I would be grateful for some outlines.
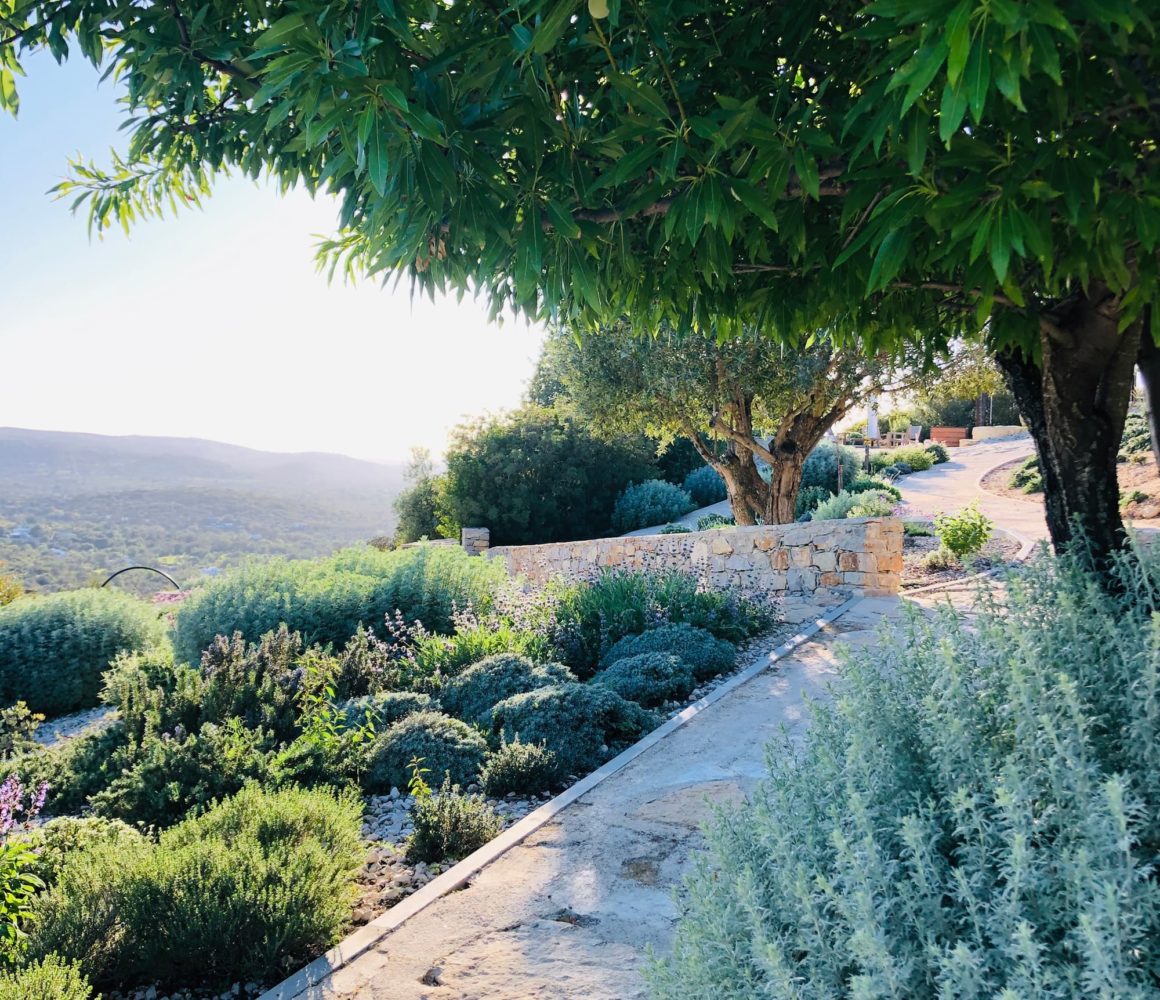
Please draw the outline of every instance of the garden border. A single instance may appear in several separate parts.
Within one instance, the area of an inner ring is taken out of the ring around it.
[[[757,660],[609,761],[504,831],[500,835],[370,922],[352,933],[327,952],[261,995],[257,1000],[291,1000],[316,987],[326,978],[369,951],[402,924],[444,896],[464,886],[472,876],[542,827],[567,807],[684,725],[707,708],[783,659],[862,600],[863,596],[855,596],[836,606],[770,652]]]

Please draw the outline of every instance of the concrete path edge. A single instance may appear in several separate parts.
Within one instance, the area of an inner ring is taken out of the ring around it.
[[[472,876],[542,827],[568,806],[684,725],[700,713],[787,656],[863,599],[856,596],[832,609],[771,652],[763,656],[606,763],[513,825],[487,844],[378,917],[349,935],[333,948],[260,996],[258,1000],[291,1000],[318,985],[327,977],[369,951],[392,931],[442,897],[462,887]]]

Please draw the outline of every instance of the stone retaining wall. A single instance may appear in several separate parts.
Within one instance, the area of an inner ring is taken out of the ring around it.
[[[617,567],[638,570],[676,569],[703,575],[713,587],[812,595],[819,599],[897,594],[901,580],[903,532],[901,521],[888,518],[860,518],[771,526],[743,527],[682,534],[634,536],[537,545],[492,547],[484,555],[504,559],[509,572],[540,584],[557,575],[579,577],[598,569]]]

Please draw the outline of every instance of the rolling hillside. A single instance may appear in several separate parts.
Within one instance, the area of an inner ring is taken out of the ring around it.
[[[204,440],[137,436],[124,437],[0,428],[0,571],[14,575],[30,590],[47,591],[86,585],[130,564],[142,563],[162,568],[186,587],[252,557],[318,555],[392,530],[391,502],[402,485],[402,465],[383,465],[325,453],[278,454]],[[161,579],[149,574],[128,574],[116,584],[143,593],[158,589]]]

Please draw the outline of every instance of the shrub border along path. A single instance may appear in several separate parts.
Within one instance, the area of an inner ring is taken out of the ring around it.
[[[327,978],[378,947],[390,935],[408,920],[448,894],[464,887],[473,876],[543,827],[578,800],[715,704],[784,659],[860,602],[876,599],[854,598],[827,612],[770,653],[765,654],[700,700],[673,717],[632,746],[506,830],[498,837],[374,920],[351,934],[331,950],[262,995],[258,1000],[289,1000],[332,994],[319,988]],[[416,981],[416,995],[421,992]]]

